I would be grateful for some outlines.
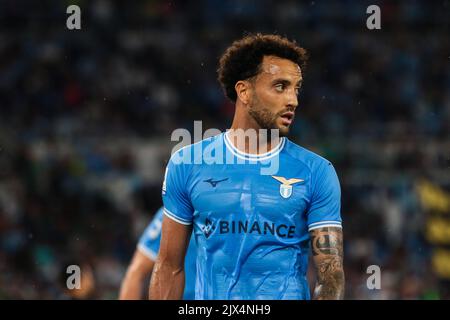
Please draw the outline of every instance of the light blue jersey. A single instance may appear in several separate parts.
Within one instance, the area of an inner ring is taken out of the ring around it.
[[[164,213],[170,218],[182,224],[192,224],[197,247],[197,266],[196,299],[310,299],[307,277],[310,230],[328,226],[341,227],[340,204],[340,184],[334,168],[329,161],[297,145],[285,138],[281,138],[280,144],[269,152],[258,156],[241,152],[231,144],[226,132],[184,148],[173,154],[168,164],[163,189]],[[262,167],[277,160],[278,169],[270,175],[262,174]],[[222,163],[213,163],[222,156]]]
[[[138,244],[138,250],[152,260],[156,261],[160,246],[162,221],[163,217],[163,208],[160,208],[155,215],[152,221],[147,227],[141,237]],[[196,262],[195,255],[196,247],[192,237],[186,254],[185,263],[185,286],[183,299],[187,300],[191,300],[195,299],[195,286]]]

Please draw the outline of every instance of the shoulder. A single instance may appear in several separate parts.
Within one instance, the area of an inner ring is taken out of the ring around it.
[[[158,240],[160,236],[162,224],[163,216],[163,207],[161,207],[155,214],[151,221],[147,226],[142,235],[139,241],[141,245],[147,246],[154,241]]]
[[[153,221],[162,221],[163,217],[163,213],[164,207],[160,207],[156,212],[152,220]]]
[[[293,142],[286,138],[285,137],[286,141],[284,151],[293,161],[297,161],[303,163],[312,172],[322,169],[331,165],[332,167],[332,163],[327,159],[314,152],[303,147]]]
[[[157,210],[149,224],[148,224],[146,228],[146,232],[149,232],[154,231],[155,227],[161,228],[160,227],[162,223],[164,212],[164,207],[162,207]]]

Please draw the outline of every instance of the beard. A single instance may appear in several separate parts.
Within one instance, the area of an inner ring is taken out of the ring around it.
[[[254,103],[249,106],[249,114],[256,122],[262,129],[268,129],[268,137],[272,136],[271,135],[271,129],[277,129],[279,132],[279,136],[282,137],[287,136],[289,132],[289,127],[283,126],[278,126],[276,122],[281,115],[287,111],[283,110],[278,113],[274,113],[268,108],[263,105],[255,95],[253,98]]]

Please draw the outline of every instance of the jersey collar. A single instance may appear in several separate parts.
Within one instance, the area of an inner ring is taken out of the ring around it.
[[[283,148],[284,147],[286,138],[285,137],[281,137],[279,144],[266,153],[256,154],[252,154],[244,152],[236,148],[231,141],[229,137],[229,133],[228,131],[224,133],[224,138],[225,144],[229,151],[237,157],[242,159],[249,160],[253,160],[253,161],[257,160],[259,161],[268,159],[273,157],[280,153]]]

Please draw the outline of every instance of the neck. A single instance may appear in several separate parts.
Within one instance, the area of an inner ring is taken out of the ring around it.
[[[230,140],[237,149],[245,153],[258,154],[268,152],[278,145],[280,143],[280,139],[279,135],[270,135],[270,129],[262,128],[248,112],[246,107],[240,101],[236,101],[236,109],[230,130],[229,135]]]

